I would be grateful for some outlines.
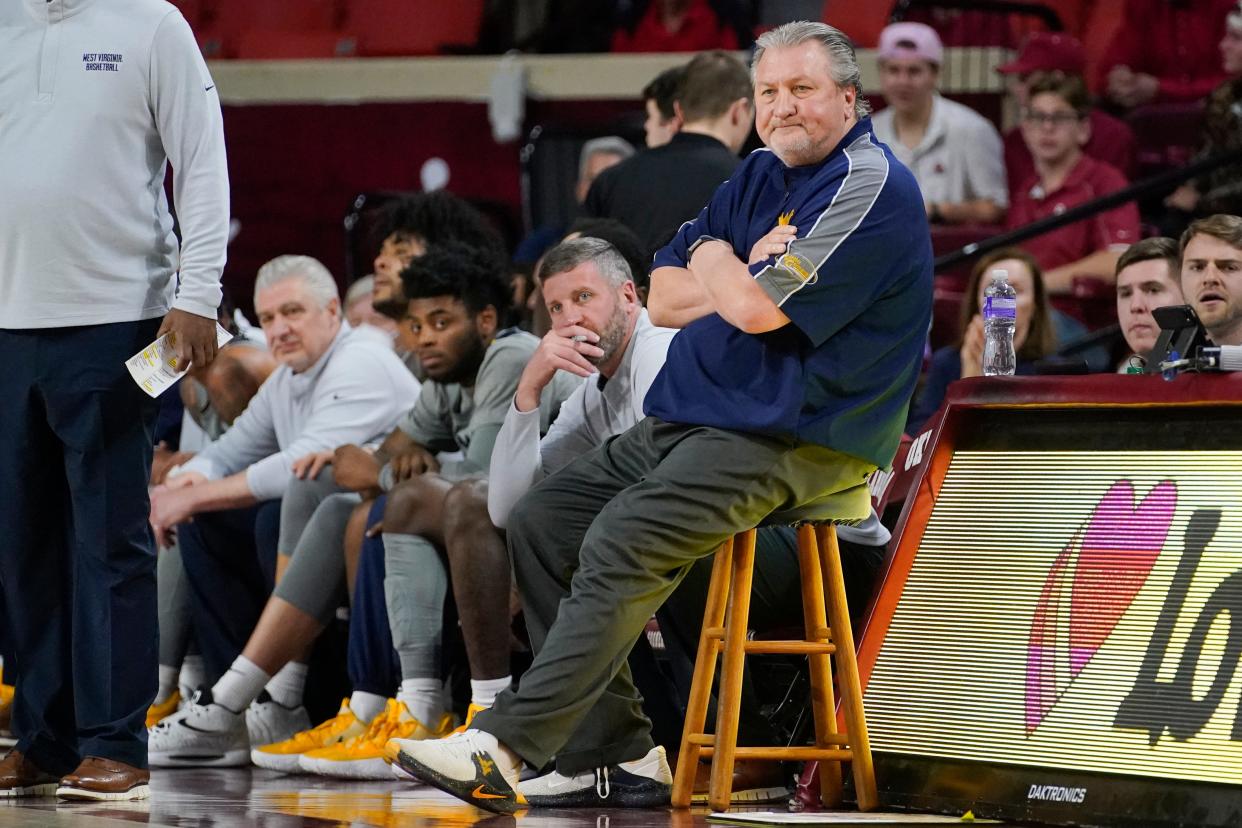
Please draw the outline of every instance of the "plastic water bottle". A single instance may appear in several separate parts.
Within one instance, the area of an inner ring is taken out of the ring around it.
[[[1008,272],[1003,269],[995,269],[989,274],[991,281],[985,292],[983,315],[985,341],[984,345],[982,371],[985,376],[1014,375],[1016,368],[1016,359],[1013,339],[1016,322],[1016,292],[1008,280]]]

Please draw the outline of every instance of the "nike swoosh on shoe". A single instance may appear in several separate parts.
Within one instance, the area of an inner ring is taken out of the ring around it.
[[[474,753],[471,758],[475,769],[475,777],[468,780],[451,779],[416,760],[404,751],[399,751],[395,761],[402,769],[433,786],[479,808],[498,814],[511,814],[528,806],[525,799],[511,787],[507,780],[496,770],[494,760],[481,753]]]

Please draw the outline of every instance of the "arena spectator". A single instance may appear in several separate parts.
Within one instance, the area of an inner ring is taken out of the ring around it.
[[[1085,155],[1082,150],[1090,135],[1089,104],[1085,87],[1080,78],[1049,75],[1030,85],[1028,103],[1022,114],[1022,134],[1035,163],[1036,173],[1015,188],[1006,226],[1013,229],[1056,214],[1127,186],[1126,178],[1113,166]],[[1139,238],[1138,208],[1131,202],[1033,238],[1023,244],[1044,270],[1044,284],[1050,293],[1069,293],[1074,276],[1091,276],[1111,282],[1120,252]]]
[[[876,136],[913,172],[919,185],[930,222],[957,224],[992,224],[1002,222],[1009,199],[999,133],[991,123],[968,107],[940,96],[936,90],[944,47],[934,29],[923,23],[905,22],[888,25],[881,34],[877,52],[882,90],[888,107],[873,117]]]
[[[1129,353],[1117,368],[1124,373],[1137,357],[1140,363],[1147,358],[1159,335],[1160,329],[1152,314],[1154,308],[1184,304],[1179,276],[1181,265],[1177,240],[1165,237],[1156,237],[1142,240],[1130,246],[1118,259],[1116,279],[1116,295],[1118,319]]]
[[[644,123],[645,143],[648,150],[667,144],[682,127],[682,118],[675,105],[685,73],[685,66],[677,66],[662,72],[645,87],[642,92],[646,117]]]
[[[1156,102],[1194,101],[1202,98],[1225,79],[1216,56],[1206,45],[1219,42],[1224,32],[1224,16],[1238,5],[1236,0],[1200,0],[1196,2],[1171,2],[1167,0],[1127,0],[1121,22],[1101,63],[1105,96],[1120,107],[1129,108]]]
[[[697,52],[715,49],[736,50],[749,44],[752,38],[748,25],[746,5],[736,0],[638,0],[631,4],[627,14],[613,34],[611,50],[615,52]]]
[[[1020,112],[1028,106],[1028,86],[1050,73],[1084,78],[1086,69],[1086,61],[1082,44],[1073,36],[1059,32],[1035,32],[1030,35],[1013,61],[998,67],[997,71],[1006,76],[1008,89]],[[1083,149],[1085,155],[1112,165],[1129,177],[1134,172],[1135,154],[1135,139],[1132,131],[1123,121],[1093,106],[1088,117],[1090,129],[1089,137]],[[1034,161],[1023,137],[1020,127],[1014,127],[1004,134],[1004,161],[1011,191],[1035,174]]]
[[[772,151],[752,153],[705,209],[658,254],[652,276],[652,321],[682,327],[646,399],[643,421],[534,487],[510,513],[507,539],[536,654],[517,691],[507,690],[460,735],[442,740],[394,740],[388,748],[401,768],[479,807],[503,814],[528,806],[597,805],[605,800],[633,806],[667,804],[672,776],[621,661],[688,565],[711,554],[722,541],[773,512],[859,485],[874,468],[891,462],[917,375],[930,314],[931,249],[914,176],[873,138],[853,47],[842,33],[824,24],[799,22],[762,35],[754,59],[759,134]],[[519,782],[522,763],[542,769],[555,757],[555,771]],[[801,237],[790,236],[790,211],[799,219]]]
[[[578,173],[574,189],[576,204],[574,213],[579,214],[594,182],[601,173],[633,155],[635,150],[628,142],[618,136],[606,136],[585,141],[579,152]],[[519,243],[513,255],[513,260],[520,263],[535,264],[544,253],[562,239],[567,231],[563,223],[547,223],[536,228]],[[538,313],[534,329],[538,332]]]
[[[175,528],[191,590],[195,638],[203,654],[209,683],[221,678],[253,629],[270,588],[254,539],[259,504],[280,499],[293,476],[294,459],[353,440],[364,441],[385,433],[417,396],[418,384],[391,350],[372,338],[356,335],[341,319],[336,283],[323,265],[308,256],[282,256],[262,266],[256,279],[255,306],[272,354],[281,363],[228,432],[188,462],[151,495],[151,525],[164,546]],[[298,705],[281,704],[276,691],[272,701],[249,709],[225,710],[245,736],[247,723],[257,732],[292,733],[305,723],[306,711]],[[150,762],[157,766],[178,763],[187,733],[197,732],[182,722],[204,705],[193,704],[151,729],[149,740]]]
[[[942,404],[949,385],[960,378],[981,376],[984,339],[981,311],[984,292],[990,283],[990,274],[996,270],[1005,270],[1017,296],[1017,311],[1014,339],[1018,374],[1032,374],[1036,361],[1052,354],[1056,347],[1055,324],[1040,266],[1031,255],[1017,248],[1005,248],[981,257],[972,270],[961,312],[958,342],[934,351],[923,386],[909,414],[906,431],[916,435]]]
[[[601,173],[634,155],[635,150],[629,142],[617,136],[606,136],[586,141],[580,150],[578,176],[575,188],[575,195],[580,204],[584,202],[592,186]]]
[[[1220,214],[1193,221],[1178,242],[1181,255],[1181,288],[1186,301],[1192,306],[1211,340],[1218,345],[1242,345],[1242,217]]]
[[[585,214],[617,219],[636,232],[651,254],[666,243],[683,223],[695,217],[708,202],[717,188],[739,164],[738,153],[750,133],[753,120],[752,92],[748,71],[736,58],[721,51],[697,55],[687,66],[676,106],[683,119],[681,130],[666,145],[643,151],[599,175],[584,203]]]
[[[1229,79],[1211,92],[1207,100],[1203,129],[1204,142],[1195,160],[1242,148],[1242,39],[1242,6],[1236,6],[1227,16],[1226,31],[1219,45],[1222,58],[1222,67]],[[1166,201],[1167,205],[1185,213],[1205,215],[1215,213],[1242,214],[1242,164],[1235,163],[1217,168],[1179,187]]]

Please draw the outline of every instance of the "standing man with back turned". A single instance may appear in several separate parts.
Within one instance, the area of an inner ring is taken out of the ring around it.
[[[625,659],[647,621],[697,560],[710,556],[723,540],[777,513],[859,486],[870,472],[891,462],[899,440],[930,320],[932,268],[926,217],[915,177],[874,138],[853,47],[841,32],[823,23],[797,22],[767,32],[757,40],[753,69],[758,132],[769,150],[753,152],[709,202],[655,257],[649,310],[653,323],[680,328],[644,403],[645,419],[538,483],[510,512],[507,539],[536,657],[516,690],[506,690],[459,735],[434,741],[392,740],[388,749],[402,769],[481,808],[505,813],[524,807],[609,804],[653,806],[668,803],[672,778],[661,748],[655,746]],[[519,782],[522,763],[540,769],[555,758],[555,771]]]
[[[147,488],[156,405],[130,378],[123,362],[164,332],[175,334],[178,358],[201,369],[216,353],[216,316],[227,237],[229,196],[219,98],[188,23],[172,5],[158,0],[16,0],[0,5],[0,183],[0,349],[7,365],[0,375],[0,586],[18,674],[12,724],[18,743],[0,762],[0,797],[60,794],[63,798],[125,800],[149,796],[144,718],[157,686],[155,547],[149,525]],[[162,186],[170,163],[182,237],[180,251]]]

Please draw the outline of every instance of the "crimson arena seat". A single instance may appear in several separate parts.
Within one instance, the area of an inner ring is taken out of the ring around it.
[[[246,60],[330,58],[353,56],[356,52],[356,41],[351,37],[335,31],[318,31],[312,32],[288,31],[250,30],[241,34],[235,42],[233,53],[236,58]]]
[[[198,0],[204,4],[200,40],[208,57],[241,57],[240,51],[245,40],[249,57],[273,57],[332,56],[335,52],[335,44],[327,55],[319,55],[329,34],[339,32],[343,14],[341,0]],[[311,55],[301,54],[309,44],[318,44]],[[315,35],[299,46],[298,34]],[[273,44],[271,50],[280,54],[268,54],[263,47],[264,43]]]
[[[449,3],[420,0],[349,0],[344,28],[358,40],[358,54],[366,56],[434,55],[448,51],[473,49],[477,43],[484,5],[483,0],[459,0]]]

